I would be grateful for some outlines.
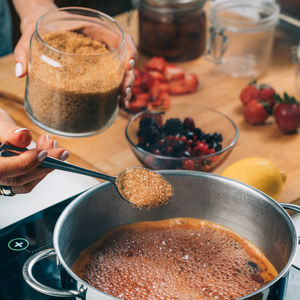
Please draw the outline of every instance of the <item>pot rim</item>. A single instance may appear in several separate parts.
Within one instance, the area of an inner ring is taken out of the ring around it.
[[[281,205],[269,196],[259,190],[239,181],[216,174],[211,174],[199,171],[173,170],[161,170],[157,172],[163,175],[174,175],[193,176],[201,178],[211,178],[229,182],[236,186],[243,186],[255,193],[261,196],[270,204],[274,206],[277,210],[282,215],[291,231],[293,241],[294,241],[291,253],[288,261],[279,274],[271,281],[262,287],[250,294],[249,294],[237,299],[242,300],[260,293],[271,286],[287,274],[296,256],[298,243],[297,242],[298,239],[295,227],[291,218],[289,215]],[[70,276],[71,276],[87,288],[106,296],[109,296],[113,299],[119,299],[104,292],[92,286],[77,276],[65,262],[63,258],[58,244],[60,228],[65,219],[72,210],[75,209],[79,202],[83,201],[89,194],[108,185],[113,185],[109,182],[103,182],[105,183],[100,183],[93,187],[87,190],[79,196],[67,206],[59,217],[54,228],[53,241],[54,248],[58,259]]]

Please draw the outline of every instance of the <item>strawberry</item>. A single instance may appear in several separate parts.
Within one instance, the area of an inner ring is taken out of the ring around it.
[[[183,79],[172,81],[169,84],[169,93],[172,95],[178,95],[195,92],[197,88],[198,84],[198,80],[196,75],[194,74],[187,74]]]
[[[163,74],[166,80],[169,81],[183,79],[185,75],[184,71],[180,68],[173,64],[169,64],[165,66],[163,70]]]
[[[261,100],[267,103],[268,103],[271,108],[275,105],[275,100],[274,95],[275,97],[275,91],[270,85],[266,84],[260,84],[259,87],[259,99],[256,100]]]
[[[240,99],[244,105],[246,105],[252,100],[257,100],[259,97],[259,92],[258,87],[256,83],[256,81],[253,81],[249,83],[247,87],[243,88],[240,94]]]
[[[265,122],[269,115],[267,108],[265,103],[255,100],[251,100],[246,106],[244,112],[244,117],[247,122],[252,125],[254,125],[261,124]]]
[[[150,70],[148,73],[151,75],[154,81],[156,80],[161,81],[165,81],[165,79],[164,75],[160,72],[154,70]]]
[[[286,134],[295,133],[300,125],[300,103],[296,101],[297,100],[293,97],[289,97],[287,93],[284,93],[284,97],[282,99],[279,95],[275,95],[275,99],[278,104],[277,103],[274,110],[274,114],[275,120],[279,128],[282,132]]]
[[[158,80],[154,80],[150,88],[150,92],[153,100],[155,100],[158,96],[161,90],[162,91],[166,91],[166,93],[169,89],[169,85],[166,83],[162,82]]]
[[[127,108],[131,111],[135,113],[139,112],[143,110],[147,109],[148,105],[149,100],[150,102],[151,96],[149,93],[143,93],[141,94],[135,95],[135,100],[129,103]]]
[[[147,62],[145,67],[146,67],[147,70],[155,70],[161,72],[162,72],[164,68],[168,63],[163,57],[160,57],[154,56]]]
[[[161,90],[158,95],[155,101],[154,101],[149,104],[153,107],[151,108],[156,108],[158,107],[163,110],[166,110],[170,108],[170,96],[168,92],[163,90]]]
[[[269,107],[273,107],[275,103],[274,97],[275,93],[275,91],[270,85],[266,84],[257,84],[256,80],[250,82],[247,87],[243,88],[240,94],[240,99],[245,106],[252,100],[256,100],[263,101],[268,104],[269,104]]]

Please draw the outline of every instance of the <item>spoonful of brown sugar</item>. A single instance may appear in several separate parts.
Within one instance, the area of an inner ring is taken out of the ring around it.
[[[149,169],[138,167],[131,167],[120,173],[117,177],[111,176],[91,170],[66,162],[48,156],[40,165],[42,167],[61,170],[81,174],[106,180],[112,182],[115,186],[121,197],[127,201],[140,208],[145,207],[147,208],[156,207],[167,203],[173,195],[173,187],[167,182],[163,176]],[[0,145],[0,156],[14,156],[28,150],[27,148],[18,148],[4,144]]]

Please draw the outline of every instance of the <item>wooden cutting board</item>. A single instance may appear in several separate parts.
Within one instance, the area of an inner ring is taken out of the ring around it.
[[[196,73],[200,82],[198,91],[193,94],[171,98],[171,105],[178,103],[196,103],[214,108],[228,115],[238,126],[240,135],[236,146],[225,162],[213,172],[219,174],[228,165],[243,158],[254,156],[262,156],[271,160],[281,169],[287,173],[287,179],[279,202],[297,202],[300,198],[300,133],[291,135],[285,135],[281,133],[274,122],[273,116],[270,118],[267,124],[259,126],[252,126],[245,123],[242,113],[243,108],[238,98],[241,88],[247,84],[248,79],[235,79],[219,73],[216,66],[202,58],[187,63],[179,64],[185,71]],[[114,175],[118,174],[127,167],[140,165],[127,144],[124,133],[125,127],[129,119],[128,115],[120,114],[112,126],[104,132],[96,136],[83,138],[69,138],[51,135],[58,141],[59,145],[68,149],[71,153],[70,161],[77,164]],[[31,122],[24,112],[23,103],[25,87],[25,79],[16,79],[14,75],[14,57],[10,55],[0,59],[0,107],[6,110],[20,126],[30,128],[35,139],[40,135],[46,133]],[[292,95],[297,96],[294,83],[295,73],[295,68],[290,62],[290,50],[292,43],[286,33],[278,31],[276,35],[272,65],[267,75],[258,80],[273,85],[279,93],[287,92]],[[131,16],[130,24],[128,25],[128,14],[123,14],[116,18],[121,24],[133,37],[137,43],[137,16],[135,11]],[[138,66],[142,67],[147,58],[140,56]]]

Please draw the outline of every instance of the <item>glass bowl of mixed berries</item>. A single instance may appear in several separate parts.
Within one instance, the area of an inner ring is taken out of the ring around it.
[[[187,105],[183,103],[178,105],[175,105],[165,112],[155,111],[147,111],[141,112],[133,116],[128,123],[125,130],[126,137],[133,152],[141,163],[146,167],[154,170],[169,169],[180,169],[202,171],[211,171],[223,161],[229,154],[237,142],[238,136],[238,129],[234,122],[226,115],[213,109],[198,105]]]

